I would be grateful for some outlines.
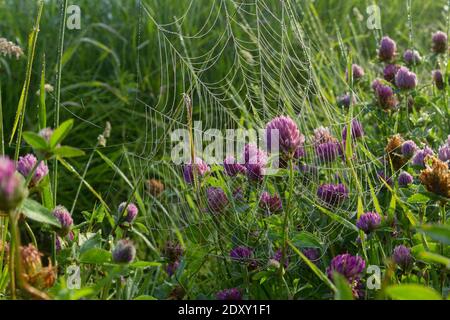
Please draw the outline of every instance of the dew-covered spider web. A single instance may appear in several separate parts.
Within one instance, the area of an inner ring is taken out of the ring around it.
[[[229,0],[203,1],[192,0],[169,3],[165,1],[152,1],[151,5],[140,3],[139,29],[146,29],[153,39],[138,38],[138,49],[149,42],[159,44],[153,48],[153,57],[139,55],[138,63],[146,59],[157,59],[158,70],[139,70],[144,74],[150,74],[153,82],[158,84],[158,95],[150,99],[143,91],[136,96],[135,108],[146,113],[146,135],[136,152],[131,152],[129,159],[138,170],[134,173],[143,177],[141,191],[146,190],[144,180],[155,179],[165,184],[164,192],[157,196],[144,192],[149,214],[146,216],[149,239],[157,248],[159,239],[186,239],[204,249],[212,256],[221,257],[221,253],[210,249],[216,240],[221,247],[223,239],[228,239],[235,245],[259,246],[258,258],[267,261],[276,249],[278,239],[266,226],[264,219],[275,225],[280,221],[282,213],[269,217],[264,216],[257,205],[247,207],[264,190],[279,194],[286,206],[286,190],[282,187],[288,178],[270,177],[254,188],[257,195],[243,203],[235,200],[227,217],[214,218],[208,211],[205,189],[213,184],[224,186],[229,197],[241,185],[246,183],[245,178],[230,178],[222,174],[219,165],[210,164],[211,173],[199,187],[183,182],[183,165],[176,165],[171,160],[171,151],[174,145],[170,138],[171,132],[177,129],[191,130],[188,124],[188,111],[183,94],[190,98],[192,105],[192,120],[201,122],[201,128],[194,128],[195,134],[203,134],[209,129],[259,129],[276,116],[287,115],[293,118],[306,138],[305,147],[306,153],[297,166],[314,169],[296,174],[291,230],[306,230],[316,236],[325,250],[331,245],[354,230],[337,219],[332,219],[316,206],[323,207],[336,216],[355,224],[359,200],[365,209],[374,209],[373,198],[384,187],[376,173],[384,167],[381,160],[385,150],[370,150],[364,137],[352,146],[353,155],[351,161],[341,159],[331,162],[320,162],[315,155],[312,138],[315,129],[326,126],[337,139],[342,140],[342,131],[353,117],[367,127],[374,125],[364,122],[365,106],[358,98],[360,92],[346,82],[345,73],[350,56],[340,40],[327,52],[324,46],[330,36],[340,39],[339,33],[328,35],[322,32],[318,18],[297,1],[252,0],[238,1]],[[349,188],[349,199],[331,208],[320,202],[316,193],[320,184],[341,182]],[[336,97],[346,92],[355,97],[357,108],[351,111],[337,105]],[[373,41],[377,42],[379,34],[372,33]],[[139,77],[140,84],[150,79]],[[353,60],[358,62],[358,56],[354,53]],[[197,13],[208,11],[206,16]]]

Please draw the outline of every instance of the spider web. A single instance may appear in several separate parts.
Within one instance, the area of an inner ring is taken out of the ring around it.
[[[136,97],[136,107],[145,109],[147,121],[146,134],[141,150],[130,154],[141,175],[159,179],[167,185],[163,198],[149,197],[151,219],[148,224],[151,240],[176,238],[174,230],[179,230],[191,240],[194,233],[205,239],[218,232],[220,239],[231,239],[235,245],[249,245],[257,232],[259,245],[265,249],[257,256],[266,261],[276,250],[267,231],[261,235],[261,214],[256,207],[244,217],[241,212],[228,212],[234,218],[220,220],[219,225],[204,211],[207,207],[205,189],[198,190],[182,181],[182,166],[174,165],[169,158],[172,146],[169,133],[180,128],[188,129],[186,108],[181,94],[186,93],[193,102],[193,121],[202,121],[201,134],[208,129],[264,128],[267,122],[278,115],[289,115],[295,120],[300,130],[306,137],[306,155],[301,161],[317,168],[319,173],[303,176],[301,182],[296,180],[296,194],[322,205],[316,195],[319,184],[343,182],[350,189],[350,199],[331,209],[336,214],[354,223],[359,197],[367,209],[373,207],[370,183],[377,195],[383,187],[375,173],[380,161],[370,153],[364,138],[354,148],[353,173],[345,161],[322,163],[315,157],[311,138],[314,129],[321,126],[328,127],[335,137],[340,139],[342,130],[348,122],[348,111],[336,106],[335,98],[339,93],[351,91],[356,98],[359,94],[358,89],[351,89],[345,82],[345,70],[348,57],[342,44],[340,54],[325,54],[320,42],[323,38],[319,30],[311,29],[313,16],[299,5],[289,1],[254,0],[250,1],[219,0],[215,1],[179,1],[178,11],[167,17],[161,13],[167,11],[165,2],[154,1],[151,6],[140,3],[140,29],[146,26],[155,30],[154,34],[159,45],[154,49],[160,68],[153,76],[159,78],[160,91],[155,104],[142,96]],[[328,237],[337,233],[344,237],[349,231],[340,223],[326,218],[316,209],[312,214],[298,209],[293,218],[302,228],[316,234],[325,249],[341,237]],[[367,112],[366,107],[358,101],[358,113],[352,116],[358,120]],[[231,178],[227,178],[228,194],[232,193],[237,183]],[[207,6],[209,14],[206,19],[197,17],[197,12]],[[343,92],[335,92],[336,83],[326,83],[335,78]],[[266,189],[266,183],[259,187],[259,194]],[[209,255],[221,258],[220,254],[210,251]],[[205,249],[211,245],[207,242],[203,242]]]

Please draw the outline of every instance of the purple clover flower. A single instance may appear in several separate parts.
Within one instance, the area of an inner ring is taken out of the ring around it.
[[[55,218],[60,222],[61,226],[62,227],[58,230],[58,234],[63,237],[69,234],[70,230],[73,225],[73,220],[69,212],[64,206],[60,205],[59,205],[54,208],[53,212],[52,212]]]
[[[364,135],[364,131],[362,125],[357,119],[353,119],[351,123],[351,127],[350,132],[351,130],[351,136],[352,140],[356,140],[356,139],[361,137]],[[343,130],[342,131],[342,137],[343,141],[346,141],[347,135],[347,126],[344,126]]]
[[[425,168],[425,159],[427,156],[431,156],[435,154],[434,153],[432,149],[427,146],[426,146],[421,150],[416,151],[416,152],[412,159],[412,163],[413,165],[421,168]]]
[[[398,100],[395,95],[393,89],[389,86],[381,83],[376,86],[376,87],[375,91],[378,102],[380,106],[386,109],[391,109],[395,108],[398,104]]]
[[[331,206],[335,206],[340,204],[349,197],[349,192],[346,186],[342,184],[323,184],[318,187],[317,194],[318,198],[322,201],[326,203]]]
[[[235,176],[238,174],[244,174],[246,171],[246,167],[241,164],[237,163],[237,160],[232,156],[227,156],[225,159],[223,164],[225,171],[228,176]]]
[[[378,56],[381,61],[386,61],[384,62],[390,61],[395,58],[397,46],[394,40],[387,36],[385,36],[380,40],[380,45],[378,51]]]
[[[16,171],[16,167],[13,161],[6,157],[0,157],[0,210],[7,212],[8,211],[16,208],[27,194],[27,192],[24,186],[23,179]]]
[[[433,71],[432,72],[432,76],[433,82],[438,90],[443,90],[445,87],[445,83],[444,81],[442,72],[439,70],[435,70]]]
[[[441,31],[438,31],[432,35],[432,49],[435,53],[439,54],[442,53],[446,53],[447,49],[447,34]]]
[[[449,134],[446,144],[445,144],[441,146],[438,151],[438,156],[441,161],[446,162],[450,161],[450,135]]]
[[[408,68],[404,67],[400,67],[395,76],[395,83],[397,87],[401,89],[406,90],[414,89],[417,85],[417,77],[415,73],[411,72]]]
[[[329,141],[331,142],[327,142],[319,144],[315,146],[315,152],[317,157],[319,161],[324,162],[331,162],[335,160],[338,156],[340,153],[340,146],[339,142],[335,141]]]
[[[378,78],[374,80],[373,80],[371,84],[372,91],[373,90],[376,94],[376,91],[379,85],[383,84],[383,80],[382,80]]]
[[[353,80],[355,81],[361,79],[364,75],[365,74],[364,69],[360,66],[356,64],[352,64],[352,72]],[[348,81],[348,70],[346,70],[346,78]]]
[[[393,182],[391,177],[384,172],[383,170],[379,170],[378,172],[377,170],[377,176],[378,178],[384,187],[384,182],[385,182],[390,186],[392,187],[393,186]]]
[[[242,295],[241,291],[237,288],[232,288],[228,289],[225,289],[218,292],[217,292],[216,296],[217,300],[242,300]]]
[[[412,157],[418,149],[417,146],[414,141],[410,140],[408,140],[402,143],[401,152],[404,157],[408,159]]]
[[[300,132],[298,128],[296,123],[289,117],[284,116],[280,116],[275,118],[268,123],[266,127],[266,139],[269,152],[279,151],[277,150],[273,150],[272,141],[273,135],[276,134],[278,135],[279,145],[279,150],[282,155],[289,157],[291,157],[296,150],[305,142],[305,138]]]
[[[363,271],[365,267],[365,261],[361,257],[357,256],[353,256],[347,253],[336,256],[332,260],[330,265],[327,269],[327,273],[328,277],[332,280],[333,276],[333,272],[337,272],[344,276],[349,282],[353,282],[355,280],[359,279],[359,277]]]
[[[365,233],[368,234],[372,232],[377,229],[380,225],[381,221],[381,217],[378,213],[374,212],[369,212],[362,214],[359,218],[356,224],[357,227]]]
[[[169,261],[171,262],[178,261],[182,255],[183,255],[184,251],[182,247],[179,243],[171,241],[168,241],[165,245],[162,251],[163,256]]]
[[[22,174],[26,179],[32,171],[37,162],[37,160],[35,156],[31,154],[27,154],[26,156],[20,157],[17,166],[17,171]],[[44,161],[41,161],[36,168],[30,183],[31,186],[37,186],[49,172],[48,168]]]
[[[209,210],[213,213],[220,213],[224,211],[228,204],[229,203],[228,198],[224,191],[219,187],[209,187],[206,192],[207,194],[207,201]]]
[[[166,271],[169,276],[170,277],[175,274],[178,268],[179,268],[180,263],[179,261],[175,261],[173,262],[169,262],[166,267]]]
[[[131,263],[135,259],[136,253],[136,249],[131,241],[127,239],[123,239],[118,241],[113,251],[112,252],[112,258],[113,262],[123,264],[127,264]]]
[[[395,83],[395,77],[400,68],[400,66],[395,64],[389,64],[384,68],[383,73],[384,79],[389,82],[394,83]]]
[[[351,94],[346,93],[342,95],[338,97],[337,98],[337,104],[339,107],[343,107],[347,108],[350,107],[352,103],[356,103],[356,99],[354,95],[353,96],[353,100],[350,95]]]
[[[136,218],[138,213],[138,209],[136,205],[133,203],[129,203],[126,209],[126,215],[124,219],[125,222],[132,223]],[[124,214],[125,207],[127,203],[128,202],[123,202],[119,205],[118,209],[119,215],[121,218]]]
[[[409,248],[403,245],[399,245],[394,248],[392,257],[395,263],[400,266],[404,270],[409,268],[412,264],[413,263],[413,259],[411,255],[411,252]]]
[[[278,249],[274,254],[272,259],[278,262],[279,263],[281,263],[282,257],[282,249]],[[286,253],[284,264],[284,267],[287,268],[288,268],[289,263],[289,259]]]
[[[317,259],[318,261],[320,257],[320,253],[319,249],[315,248],[306,248],[302,250],[302,252],[309,260],[313,262],[317,262]]]
[[[269,214],[275,213],[282,210],[282,203],[280,198],[278,194],[273,195],[273,196],[269,193],[265,191],[261,195],[259,203],[259,206],[263,209]]]
[[[265,171],[265,167],[267,164],[268,158],[267,160],[267,155],[264,151],[260,149],[254,144],[246,144],[244,148],[244,154],[245,166],[247,170],[247,176],[249,180],[254,181],[262,181]]]
[[[403,59],[406,65],[416,65],[420,63],[422,59],[418,51],[409,49],[404,52]]]
[[[253,250],[251,248],[244,246],[240,246],[233,248],[230,252],[230,256],[233,260],[240,261],[247,261],[251,259],[253,254]]]
[[[413,176],[411,175],[407,172],[403,171],[404,172],[401,172],[398,178],[398,182],[400,187],[406,187],[412,183],[413,183]]]
[[[201,158],[197,157],[196,157],[194,162],[194,166],[191,162],[184,166],[183,176],[185,181],[190,184],[193,183],[194,179],[194,168],[197,176],[204,176],[208,171],[209,173],[210,169],[206,162],[204,162]]]

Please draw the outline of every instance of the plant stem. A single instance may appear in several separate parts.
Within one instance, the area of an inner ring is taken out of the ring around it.
[[[61,86],[62,64],[63,55],[64,49],[64,45],[65,25],[68,0],[61,0],[61,10],[62,14],[59,32],[59,40],[57,62],[56,87],[55,90],[55,128],[59,127],[60,118]],[[54,202],[54,206],[56,206],[57,198],[57,192],[58,170],[58,162],[55,158],[54,162],[53,179],[53,188]]]
[[[286,255],[288,243],[289,215],[291,204],[292,196],[294,188],[293,169],[293,161],[292,158],[289,162],[290,169],[289,172],[289,195],[287,204],[284,216],[283,227],[283,240],[282,255],[280,263],[280,268],[284,269],[284,265],[286,260]]]

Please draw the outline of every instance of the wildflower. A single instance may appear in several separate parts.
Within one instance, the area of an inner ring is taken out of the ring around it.
[[[360,66],[356,64],[352,64],[352,76],[354,81],[361,79],[364,75],[365,74],[364,69]],[[346,70],[346,78],[348,81],[348,70]]]
[[[130,202],[126,208],[126,214],[124,214],[125,208],[125,207],[127,204],[127,202],[123,202],[119,205],[118,209],[119,217],[124,219],[125,222],[131,223],[135,220],[138,213],[138,209],[136,205],[135,204]]]
[[[300,132],[296,123],[289,117],[282,116],[275,118],[268,123],[266,127],[266,139],[269,152],[279,151],[277,150],[273,150],[272,141],[273,135],[278,136],[279,144],[279,150],[283,158],[288,159],[292,158],[294,152],[303,144],[305,140],[304,136]]]
[[[155,197],[159,197],[164,191],[165,187],[162,181],[157,179],[150,179],[146,181],[146,183],[147,191],[152,195]]]
[[[398,100],[395,95],[393,90],[390,86],[382,84],[379,84],[376,88],[375,92],[378,102],[382,108],[387,109],[394,109],[398,104]]]
[[[112,252],[112,258],[113,262],[122,264],[126,264],[131,263],[135,259],[136,253],[136,249],[131,241],[127,239],[123,239],[118,241],[115,247]]]
[[[210,167],[200,158],[196,157],[194,161],[194,164],[189,163],[184,166],[183,176],[185,181],[190,184],[193,183],[194,179],[194,169],[197,176],[203,176],[208,172],[210,171]]]
[[[46,143],[50,142],[51,137],[54,131],[52,128],[46,127],[48,128],[41,129],[38,134],[42,137],[48,142]]]
[[[272,196],[267,192],[263,192],[260,197],[259,206],[263,209],[265,209],[268,214],[274,213],[278,211],[282,210],[282,203],[280,197],[276,194]]]
[[[179,261],[176,261],[168,263],[166,267],[166,271],[170,278],[176,272],[179,267],[180,263]]]
[[[176,242],[170,241],[168,241],[162,250],[162,253],[167,260],[171,262],[178,261],[183,254],[184,250],[180,244]]]
[[[432,35],[432,48],[433,52],[438,53],[436,54],[442,53],[446,53],[447,49],[447,34],[441,31],[438,31]]]
[[[244,246],[240,246],[236,247],[230,251],[230,256],[233,260],[240,261],[247,261],[251,258],[253,254],[253,250],[251,248]]]
[[[31,154],[27,154],[26,156],[20,157],[17,166],[17,171],[22,174],[26,179],[34,168],[36,166],[37,160],[35,156]],[[37,166],[35,170],[32,178],[30,182],[30,186],[36,186],[42,181],[49,171],[47,166],[43,160]]]
[[[434,155],[434,151],[430,148],[427,146],[426,146],[421,150],[416,151],[416,152],[412,159],[412,163],[413,165],[421,168],[425,168],[425,158],[428,156],[432,156]]]
[[[412,262],[413,264],[413,259],[409,248],[403,245],[399,245],[394,248],[393,252],[392,257],[395,263],[405,270],[412,266]]]
[[[450,159],[450,136],[449,134],[446,144],[442,145],[439,149],[438,154],[439,159],[444,162],[448,162]]]
[[[315,146],[315,152],[318,159],[322,162],[331,162],[335,160],[340,153],[340,146],[339,142],[327,142]]]
[[[434,70],[432,73],[432,78],[435,85],[438,90],[443,90],[445,87],[445,85],[442,73],[440,70]]]
[[[0,55],[12,57],[10,56],[14,56],[17,60],[18,59],[23,55],[23,51],[21,47],[8,40],[4,38],[0,38]]]
[[[226,207],[228,204],[228,199],[225,193],[221,188],[217,187],[209,187],[207,190],[207,200],[208,206],[211,212],[215,213],[219,213],[223,211]]]
[[[377,89],[379,85],[383,84],[383,80],[382,80],[378,78],[374,80],[373,80],[371,84],[371,87],[374,92],[376,92]]]
[[[416,65],[420,63],[422,59],[418,51],[409,49],[404,52],[403,59],[406,65]]]
[[[73,226],[73,220],[70,214],[66,208],[63,206],[59,205],[58,204],[53,211],[53,215],[57,218],[61,225],[60,229],[58,230],[58,234],[63,237],[67,235],[70,231],[72,226]]]
[[[279,263],[281,263],[282,257],[282,249],[278,249],[274,254],[272,260],[274,260],[278,262]],[[289,260],[287,256],[285,256],[284,267],[287,268],[289,264]]]
[[[304,145],[302,145],[298,147],[295,151],[293,157],[295,159],[299,159],[305,156],[305,150]]]
[[[364,131],[362,125],[357,119],[353,119],[351,123],[351,127],[350,132],[351,130],[351,136],[352,140],[354,140],[363,136],[364,135]],[[347,126],[344,126],[343,130],[342,131],[342,137],[343,141],[346,141],[347,135]]]
[[[387,145],[385,149],[389,162],[392,163],[393,168],[394,166],[394,171],[399,169],[405,164],[407,160],[405,159],[401,153],[402,146],[404,142],[403,138],[398,134],[397,134],[391,137],[390,137],[390,138]]]
[[[394,83],[395,83],[395,77],[400,68],[400,66],[395,64],[389,64],[384,68],[383,73],[384,79],[389,82]]]
[[[400,67],[395,76],[395,83],[398,88],[405,90],[414,89],[417,85],[417,77],[415,73],[411,72],[408,68],[404,67]]]
[[[216,293],[217,300],[242,300],[242,296],[241,291],[237,288],[232,288],[230,289],[225,289],[220,291]]]
[[[410,173],[403,171],[405,172],[401,172],[398,178],[398,182],[400,187],[406,187],[412,183],[413,181],[413,176],[409,174]]]
[[[237,160],[232,156],[227,156],[225,159],[223,164],[225,171],[228,176],[235,176],[238,174],[242,174],[246,172],[246,169],[244,165],[237,163]]]
[[[320,253],[319,249],[315,248],[304,248],[306,249],[302,249],[302,253],[311,261],[314,262],[320,259]]]
[[[357,256],[353,256],[347,253],[346,254],[342,254],[335,257],[332,260],[329,267],[327,269],[328,278],[332,279],[333,272],[337,272],[344,276],[349,282],[351,282],[359,278],[365,267],[365,261],[361,257]]]
[[[404,157],[408,159],[412,157],[417,150],[418,149],[417,146],[414,141],[410,140],[404,141],[401,147],[401,152]]]
[[[331,206],[335,206],[340,204],[349,197],[349,192],[346,186],[342,184],[323,184],[318,187],[317,194],[318,198],[322,201],[326,203]]]
[[[343,107],[347,108],[351,106],[349,105],[356,103],[356,99],[354,95],[351,98],[350,94],[347,93],[337,97],[337,104],[339,107]]]
[[[4,211],[7,212],[16,208],[22,201],[27,195],[27,189],[26,189],[23,177],[18,173],[16,171],[16,167],[13,161],[6,157],[0,157],[0,211]]]
[[[67,235],[66,237],[62,237],[58,236],[56,237],[56,241],[55,246],[56,244],[56,250],[59,251],[65,246],[66,242],[66,240],[71,242],[73,241],[75,236],[73,232],[74,231],[70,231]]]
[[[447,163],[443,162],[437,158],[433,156],[429,156],[431,166],[427,165],[425,169],[421,171],[419,178],[421,182],[425,187],[429,191],[441,196],[450,198],[450,172]]]
[[[378,228],[381,222],[381,217],[378,213],[374,212],[366,212],[360,216],[356,224],[357,227],[365,233],[368,234],[372,232]]]
[[[20,246],[20,254],[22,270],[22,275],[25,280],[31,285],[41,290],[46,289],[52,287],[56,280],[57,272],[56,274],[56,269],[51,266],[51,261],[47,267],[43,267],[42,263],[41,258],[44,255],[36,249],[31,243],[27,246]]]
[[[256,145],[252,144],[246,144],[244,147],[244,157],[247,176],[249,180],[258,181],[262,180],[263,176],[265,172],[265,167],[267,164],[267,154],[263,150],[259,149]]]
[[[390,186],[391,186],[392,188],[393,184],[391,177],[387,175],[384,171],[380,170],[377,173],[377,175],[378,179],[382,182],[383,186],[385,182],[386,183]]]
[[[389,61],[395,58],[396,53],[396,49],[397,49],[395,41],[393,40],[389,37],[388,36],[384,36],[380,41],[380,45],[378,51],[378,56],[381,61]]]

